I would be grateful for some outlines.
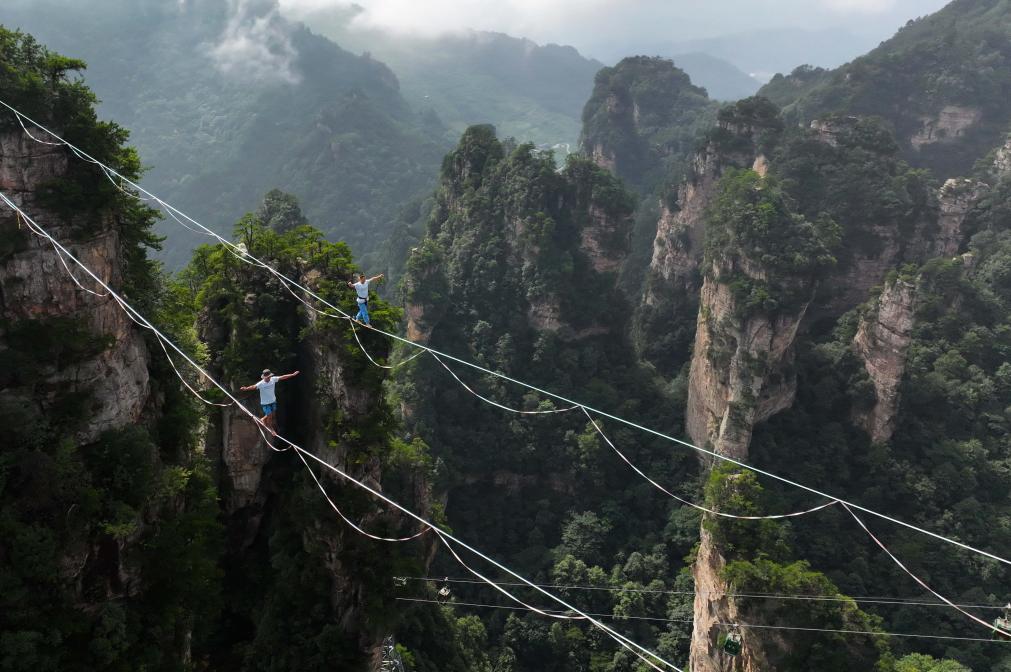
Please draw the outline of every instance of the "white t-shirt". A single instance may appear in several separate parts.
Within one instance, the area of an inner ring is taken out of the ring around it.
[[[256,383],[255,387],[259,389],[261,405],[271,404],[276,403],[275,386],[278,381],[276,376],[272,376],[268,381],[261,380]]]
[[[354,289],[356,290],[358,303],[364,303],[368,300],[369,292],[369,280],[362,282],[357,282],[353,284]]]

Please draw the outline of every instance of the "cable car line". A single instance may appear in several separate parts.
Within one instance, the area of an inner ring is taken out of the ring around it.
[[[394,334],[374,327],[368,327],[374,331],[397,341],[463,365],[573,406],[581,407],[587,411],[655,436],[765,476],[880,518],[944,542],[1011,566],[1011,560],[995,553],[984,550],[883,513],[833,495],[711,450],[691,443],[627,419],[594,408],[520,380]],[[118,172],[95,159],[41,124],[16,109],[1,99],[0,104],[20,118],[28,121],[65,145],[86,160],[106,168],[133,188],[149,196],[165,210],[179,215],[227,247],[237,249],[236,245]],[[350,319],[348,314],[310,289],[305,287],[246,252],[245,256],[275,276],[298,287],[309,296]]]
[[[449,541],[465,549],[583,618],[609,636],[652,668],[662,672],[657,662],[678,672],[684,671],[647,648],[634,642],[595,618],[582,612],[561,598],[527,580],[521,575],[446,531],[440,530],[434,524],[375,489],[281,435],[275,435],[277,439],[285,443],[302,456],[307,457],[423,525],[433,529],[441,541],[457,556]],[[34,226],[37,234],[43,237],[75,263],[111,296],[128,315],[158,335],[175,351],[234,402],[236,406],[254,421],[258,420],[226,387],[212,376],[96,274],[4,194],[0,191],[0,200]]]

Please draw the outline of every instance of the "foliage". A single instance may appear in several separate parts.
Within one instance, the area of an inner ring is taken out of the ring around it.
[[[489,127],[470,128],[447,159],[426,238],[409,259],[405,287],[412,317],[423,310],[432,346],[520,378],[660,426],[677,427],[671,404],[641,405],[641,400],[660,393],[647,372],[637,366],[620,328],[600,330],[628,311],[610,270],[595,270],[584,235],[593,231],[604,260],[619,258],[626,251],[633,200],[612,176],[584,159],[571,158],[561,170],[526,144],[514,148],[497,140]],[[674,587],[683,557],[697,540],[699,519],[674,515],[668,501],[621,464],[591,425],[562,414],[545,419],[506,417],[463,391],[437,362],[422,357],[398,371],[392,390],[407,414],[408,429],[423,438],[440,470],[439,489],[447,493],[446,517],[460,537],[481,540],[481,549],[540,583],[660,590]],[[632,662],[617,653],[613,641],[580,624],[553,624],[545,619],[495,610],[481,616],[487,632],[489,657],[497,670],[631,670]],[[598,591],[591,593],[562,590],[562,594],[591,609],[627,620],[621,629],[645,644],[663,641],[679,658],[686,654],[683,623],[662,624],[628,617],[667,614],[667,596]],[[680,484],[687,496],[698,497],[694,461],[607,422],[601,427],[622,451],[661,481]],[[540,395],[527,394],[447,362],[475,391],[515,408],[547,410],[561,405]],[[478,587],[453,584],[453,595],[462,602],[486,603],[499,597]],[[558,305],[556,325],[545,325],[530,315],[544,305]],[[443,644],[409,644],[417,659],[432,659]],[[440,553],[431,572],[452,575],[452,559]],[[683,595],[678,595],[678,616],[684,618]],[[590,511],[579,501],[595,502]]]
[[[442,123],[413,111],[400,93],[397,78],[385,64],[367,56],[354,54],[302,26],[277,15],[270,17],[267,3],[242,8],[283,38],[289,49],[260,70],[243,63],[231,68],[219,59],[220,52],[210,48],[179,49],[179,44],[218,45],[227,31],[233,8],[216,2],[166,3],[156,0],[106,0],[86,6],[59,0],[36,0],[5,6],[4,20],[27,27],[51,45],[83,57],[93,66],[88,79],[103,100],[103,112],[134,128],[134,140],[142,154],[157,163],[145,178],[145,187],[222,233],[254,202],[275,185],[298,196],[308,216],[332,240],[345,240],[361,253],[375,253],[391,233],[400,205],[431,189],[439,159],[448,145]],[[163,258],[173,271],[185,265],[193,248],[206,241],[168,221],[162,231],[171,233]],[[98,143],[69,139],[90,150]],[[101,181],[106,177],[85,164]]]
[[[968,668],[953,660],[937,660],[928,655],[918,654],[909,654],[896,662],[895,668],[895,672],[971,672]]]
[[[981,548],[1002,548],[1011,543],[1006,461],[1008,453],[1005,372],[1011,370],[1006,269],[1011,268],[1011,240],[1007,231],[989,230],[974,236],[970,264],[943,258],[927,263],[917,274],[915,323],[900,390],[896,431],[886,444],[872,445],[864,434],[841,419],[864,402],[859,379],[866,375],[850,349],[854,330],[844,326],[804,347],[798,365],[799,390],[796,408],[755,431],[752,456],[771,470],[786,473],[797,480],[838,493],[860,493],[860,503]],[[838,554],[839,539],[861,534],[846,516],[834,511],[816,521],[797,519],[796,551],[830,576],[848,594],[895,594],[897,586],[915,587],[907,575],[870,544],[856,545],[851,553]],[[1002,601],[1007,572],[990,563],[971,563],[919,535],[894,530],[884,540],[897,556],[936,590],[955,601]],[[936,634],[964,633],[964,620],[948,613],[914,611],[912,607],[879,608],[867,606],[881,616],[887,630],[900,631],[916,626]],[[996,662],[986,646],[969,643],[955,648],[927,643],[895,642],[897,653],[916,651],[954,659],[971,669],[989,670]],[[801,502],[792,495],[787,495],[792,506]]]
[[[597,73],[593,93],[583,110],[583,128],[580,145],[585,155],[596,155],[599,151],[605,157],[613,157],[616,174],[642,192],[652,191],[661,180],[671,179],[671,175],[683,169],[703,130],[712,123],[717,105],[708,99],[705,89],[694,86],[688,76],[667,59],[638,56],[624,59],[613,67],[604,68]]]
[[[839,228],[830,218],[823,217],[811,223],[793,211],[789,199],[775,180],[769,177],[764,178],[749,170],[729,170],[721,180],[718,191],[707,212],[706,223],[705,267],[714,269],[715,279],[729,286],[739,318],[756,313],[774,314],[778,311],[789,312],[810,299],[811,287],[804,279],[817,277],[836,263],[832,253],[839,241]]]
[[[0,665],[5,670],[54,669],[179,670],[190,633],[199,644],[218,605],[219,527],[215,492],[206,466],[193,452],[198,416],[168,366],[154,360],[149,368],[151,395],[148,412],[135,424],[113,428],[96,415],[113,400],[97,398],[94,383],[79,374],[114,345],[117,336],[105,333],[82,311],[31,319],[8,319],[3,326],[3,373],[0,377],[0,419],[6,430],[0,473]],[[0,87],[8,101],[131,178],[140,176],[138,155],[125,144],[127,133],[117,125],[97,120],[92,91],[67,73],[83,68],[82,62],[49,52],[27,35],[0,29]],[[114,230],[119,238],[119,288],[140,311],[152,316],[175,316],[166,283],[146,254],[158,241],[151,233],[155,212],[124,195],[89,165],[70,161],[66,172],[41,186],[38,200],[79,239]],[[166,319],[166,332],[176,338],[179,320]],[[0,130],[16,130],[16,120],[4,116]]]
[[[787,120],[804,123],[831,113],[883,117],[901,144],[904,157],[917,166],[930,168],[942,179],[968,172],[976,160],[990,150],[1005,133],[1011,118],[1005,103],[1011,90],[1011,13],[1003,0],[957,0],[934,14],[910,22],[894,36],[869,53],[830,72],[802,69],[785,78],[777,77],[759,92],[786,106]],[[946,109],[980,115],[977,121],[949,136],[939,127],[933,140],[916,148],[911,139],[924,131],[925,122],[936,123]]]

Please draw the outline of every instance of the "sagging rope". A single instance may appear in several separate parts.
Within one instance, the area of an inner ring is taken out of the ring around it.
[[[395,340],[432,353],[536,392],[579,407],[644,432],[787,484],[872,515],[944,542],[1011,566],[1011,559],[978,548],[886,514],[832,495],[769,471],[754,467],[736,459],[677,438],[643,425],[574,401],[565,397],[452,355],[437,351],[425,345],[413,342],[398,335],[374,328],[373,330]],[[109,170],[138,190],[155,199],[166,211],[176,213],[186,219],[223,244],[232,248],[236,246],[197,221],[109,167]],[[87,160],[97,164],[102,164],[1,99],[0,104],[19,117],[23,118],[78,153],[84,154]],[[248,255],[275,276],[287,280],[304,291],[308,295],[342,314],[347,314],[311,290],[299,284],[252,256]]]
[[[630,640],[603,623],[579,610],[560,598],[529,581],[516,572],[447,532],[438,529],[434,524],[339,468],[327,462],[281,435],[275,434],[276,439],[284,442],[302,456],[309,458],[425,526],[436,531],[438,538],[448,547],[450,541],[462,547],[563,606],[581,616],[639,658],[653,669],[663,671],[653,661],[657,661],[677,672],[685,671],[646,648]],[[244,407],[230,391],[206,371],[183,350],[173,342],[89,268],[26,214],[1,191],[0,199],[34,225],[38,234],[44,237],[76,264],[109,294],[128,315],[164,339],[164,343],[170,347],[217,387],[254,421],[258,420],[254,414]],[[451,552],[456,555],[455,551],[450,547]]]
[[[619,457],[639,475],[657,489],[672,498],[681,503],[706,513],[720,517],[742,520],[770,520],[796,517],[819,511],[833,505],[837,504],[839,500],[833,500],[810,509],[784,514],[757,516],[740,515],[732,514],[708,508],[681,497],[675,494],[646,474],[633,463],[622,451],[618,449],[585,408],[581,408],[597,432]]]

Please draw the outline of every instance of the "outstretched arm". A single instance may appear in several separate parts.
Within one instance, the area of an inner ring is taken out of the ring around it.
[[[256,385],[254,384],[255,385],[239,387],[241,388],[239,389],[244,392],[252,391],[256,389]]]
[[[299,375],[300,371],[296,370],[295,372],[288,374],[281,375],[276,377],[278,381],[283,381],[294,377]]]
[[[377,280],[378,280],[384,277],[384,274],[381,273],[375,276],[374,276],[367,281],[371,282]]]

